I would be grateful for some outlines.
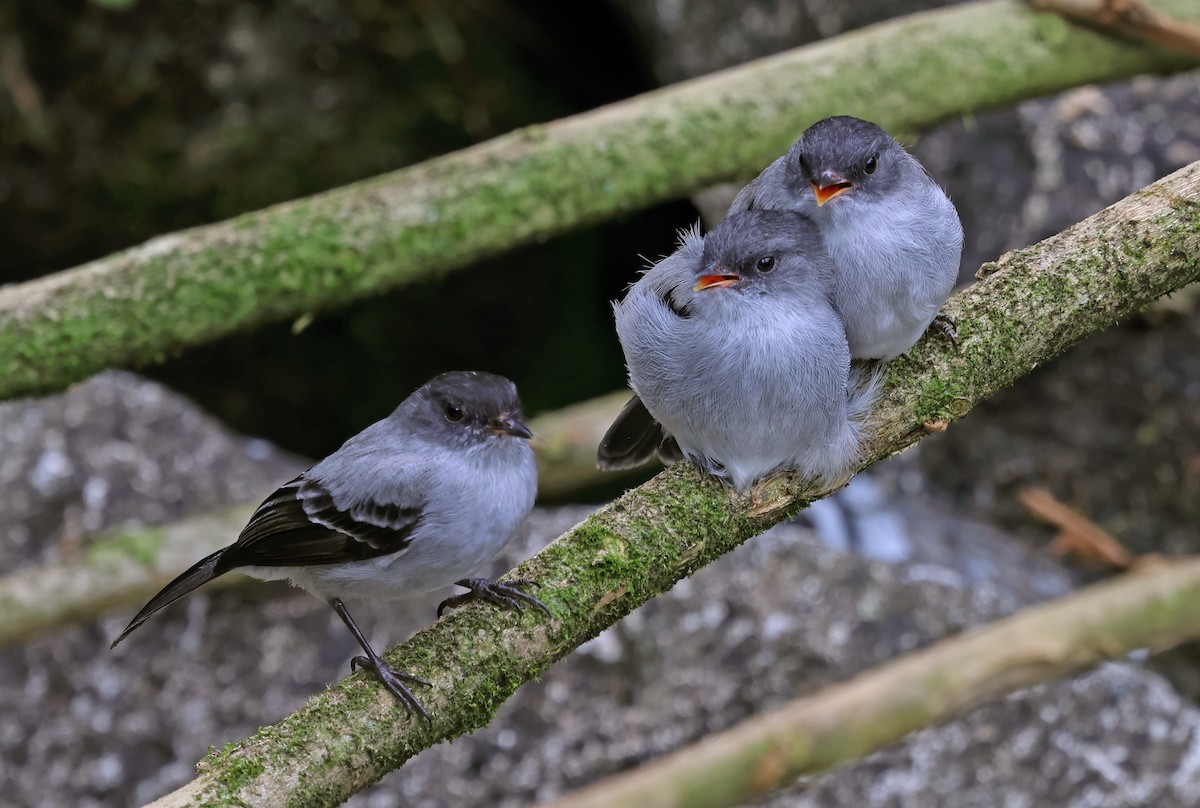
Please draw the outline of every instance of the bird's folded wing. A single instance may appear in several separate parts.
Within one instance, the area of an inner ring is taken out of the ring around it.
[[[385,500],[368,498],[339,506],[330,492],[321,482],[301,476],[278,489],[261,504],[221,562],[226,569],[248,565],[271,566],[299,566],[339,563],[368,559],[398,552],[406,547],[422,516],[423,502],[399,490]]]
[[[604,436],[598,449],[597,464],[601,470],[615,471],[633,468],[652,459],[656,453],[666,462],[673,462],[683,457],[674,438],[668,435],[645,407],[640,398],[635,394],[624,407]]]

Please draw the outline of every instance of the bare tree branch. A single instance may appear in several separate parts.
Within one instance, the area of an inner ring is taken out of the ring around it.
[[[617,484],[622,480],[642,473],[635,469],[632,473],[601,473],[597,467],[597,448],[604,434],[631,395],[627,389],[619,392],[569,406],[558,411],[539,415],[532,425],[535,435],[533,444],[538,461],[540,498],[568,495],[602,482]]]
[[[1129,570],[1138,560],[1116,539],[1091,520],[1059,500],[1048,489],[1037,487],[1023,489],[1017,493],[1018,500],[1032,515],[1057,527],[1060,531],[1047,548],[1052,554],[1059,557],[1074,554],[1084,561],[1098,561],[1120,570]]]
[[[20,569],[0,579],[0,645],[22,641],[67,623],[90,619],[107,610],[142,603],[183,570],[203,556],[233,542],[253,510],[252,504],[227,508],[165,524],[113,532],[90,547],[78,557]],[[222,586],[238,583],[242,576],[228,576],[215,582]]]
[[[1076,21],[1095,26],[1111,34],[1123,36],[1179,51],[1200,59],[1200,25],[1176,18],[1153,9],[1136,0],[1029,0],[1031,7],[1040,10],[1056,12]]]

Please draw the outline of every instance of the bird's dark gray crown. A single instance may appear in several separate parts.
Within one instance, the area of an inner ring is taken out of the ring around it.
[[[505,377],[481,371],[451,371],[437,376],[418,389],[401,407],[414,406],[418,418],[440,424],[475,426],[483,426],[502,415],[520,416],[520,405],[515,384]],[[461,418],[447,418],[456,411],[463,413]]]
[[[752,209],[730,215],[705,237],[702,266],[718,263],[741,273],[753,269],[760,258],[769,256],[779,259],[788,255],[821,256],[825,254],[824,243],[815,223],[805,215],[792,211]]]
[[[810,126],[793,146],[788,155],[788,169],[799,172],[805,181],[814,179],[822,170],[834,171],[855,182],[865,179],[864,166],[871,157],[882,158],[904,152],[903,148],[884,130],[876,124],[850,116],[836,116],[821,120]]]

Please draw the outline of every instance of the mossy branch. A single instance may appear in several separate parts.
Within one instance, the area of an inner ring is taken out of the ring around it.
[[[377,178],[212,225],[178,232],[75,269],[0,290],[0,398],[54,391],[108,366],[144,366],[183,348],[270,321],[302,315],[467,265],[486,256],[685,193],[716,181],[752,174],[780,153],[811,121],[833,114],[859,114],[895,131],[919,131],[943,119],[1083,84],[1184,68],[1196,62],[1180,54],[1104,36],[1010,0],[984,0],[897,19],[544,126],[532,126],[475,147]],[[1157,7],[1182,19],[1200,22],[1200,7],[1192,0],[1158,0]]]
[[[862,757],[914,731],[962,713],[1017,690],[1058,678],[1142,648],[1157,652],[1200,638],[1200,558],[1177,562],[1159,562],[1053,602],[1041,605],[886,663],[847,682],[832,685],[631,771],[596,782],[543,808],[722,808],[743,804],[805,776],[818,774],[842,762]]]
[[[351,676],[317,696],[293,716],[200,761],[198,779],[155,804],[162,807],[205,803],[265,806],[337,804],[430,745],[486,725],[504,700],[571,650],[689,574],[805,506],[815,494],[791,476],[782,475],[761,487],[753,499],[736,494],[688,464],[678,464],[608,505],[513,572],[540,582],[538,595],[553,611],[552,619],[528,612],[520,617],[484,607],[465,607],[387,653],[390,662],[434,684],[420,695],[433,716],[431,724],[408,717],[394,699],[364,674]],[[1200,163],[1193,164],[1034,247],[1018,250],[981,269],[982,280],[950,300],[946,311],[959,322],[961,353],[955,355],[944,341],[923,340],[909,356],[889,364],[889,380],[864,462],[873,462],[913,443],[925,434],[924,421],[959,418],[978,402],[1086,336],[1140,310],[1156,298],[1200,278]]]

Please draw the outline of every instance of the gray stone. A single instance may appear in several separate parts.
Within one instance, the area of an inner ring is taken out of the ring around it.
[[[18,563],[35,559],[62,558],[79,551],[96,532],[124,525],[155,524],[226,503],[246,501],[249,492],[266,492],[303,468],[301,461],[260,440],[235,436],[184,398],[161,386],[125,372],[107,372],[70,388],[64,395],[0,403],[0,570],[11,570]]]

